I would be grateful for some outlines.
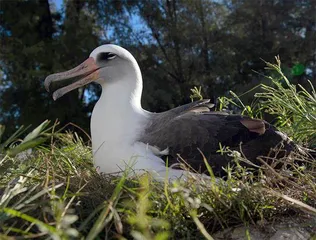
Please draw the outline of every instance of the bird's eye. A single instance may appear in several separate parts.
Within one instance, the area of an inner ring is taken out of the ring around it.
[[[104,53],[100,53],[97,58],[99,62],[100,61],[106,61],[114,59],[116,56],[116,54],[109,52],[102,52]]]

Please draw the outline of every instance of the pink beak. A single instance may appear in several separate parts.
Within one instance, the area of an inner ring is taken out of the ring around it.
[[[68,71],[52,74],[46,77],[44,84],[45,87],[48,92],[50,87],[50,86],[53,82],[62,81],[68,79],[74,78],[75,77],[79,77],[79,79],[75,82],[67,86],[61,88],[57,90],[53,93],[53,99],[55,100],[59,98],[65,94],[75,89],[83,86],[89,83],[98,79],[99,77],[99,71],[100,67],[95,62],[94,58],[90,57],[88,59],[76,67]]]

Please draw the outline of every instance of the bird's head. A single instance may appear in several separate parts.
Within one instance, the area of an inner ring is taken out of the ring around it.
[[[138,65],[134,57],[125,49],[116,45],[111,44],[107,44],[98,47],[92,51],[88,59],[76,67],[70,70],[63,72],[52,74],[46,77],[44,85],[47,91],[49,91],[50,87],[53,82],[57,82],[62,81],[69,79],[75,79],[74,82],[57,90],[53,94],[53,99],[55,100],[59,98],[65,94],[75,89],[83,86],[87,84],[92,82],[96,82],[100,84],[110,84],[119,81],[132,72],[138,74],[139,70]]]

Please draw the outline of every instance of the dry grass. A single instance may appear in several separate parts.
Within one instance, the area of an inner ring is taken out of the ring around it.
[[[127,173],[117,176],[113,176],[98,174],[92,163],[91,149],[76,134],[55,132],[55,126],[48,128],[48,122],[44,122],[23,140],[18,140],[18,133],[0,144],[0,215],[0,239],[151,239],[155,240],[170,239],[211,239],[215,232],[229,227],[242,225],[266,228],[264,223],[284,221],[289,217],[297,219],[301,226],[312,234],[316,232],[316,160],[307,152],[296,152],[283,159],[269,159],[269,166],[262,157],[262,166],[243,167],[238,163],[247,161],[235,153],[234,167],[227,168],[227,177],[223,179],[191,177],[187,181],[155,182],[149,174],[127,178]],[[257,95],[261,101],[258,109],[280,114],[278,124],[301,144],[315,144],[316,122],[315,112],[316,104],[314,87],[311,94],[304,89],[298,91],[287,80],[281,71],[279,59],[276,64],[268,64],[269,68],[275,71],[287,83],[285,87],[273,78],[275,87],[262,86],[264,92]],[[261,115],[249,106],[241,105],[242,111],[255,116]],[[33,153],[22,156],[19,152],[33,146]],[[235,103],[232,99],[222,98],[221,108],[228,102]],[[195,88],[192,97],[200,97],[200,89]],[[5,127],[0,126],[0,139]],[[249,232],[245,232],[245,237],[249,236]],[[286,103],[282,99],[289,99]]]
[[[242,224],[248,226],[264,221],[270,222],[288,215],[297,217],[316,216],[316,163],[312,158],[296,153],[282,161],[287,164],[277,170],[269,165],[263,165],[258,170],[243,168],[238,165],[230,170],[226,180],[205,179],[192,178],[185,182],[157,182],[152,180],[150,175],[136,176],[132,179],[127,179],[125,175],[118,177],[98,174],[92,166],[90,151],[79,139],[71,134],[61,134],[49,147],[42,147],[22,162],[15,158],[7,158],[2,164],[7,167],[1,179],[1,210],[0,215],[1,237],[18,236],[25,238],[40,238],[69,239],[73,237],[87,239],[103,238],[136,239],[181,239],[204,238],[211,239],[212,234],[221,229]],[[310,223],[304,221],[305,227],[312,231],[313,223],[311,218]],[[236,159],[237,163],[243,159]]]

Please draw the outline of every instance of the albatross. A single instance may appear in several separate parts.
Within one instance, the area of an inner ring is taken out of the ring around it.
[[[158,177],[177,178],[183,176],[186,170],[180,169],[178,163],[184,160],[192,170],[202,173],[208,174],[205,159],[208,163],[216,176],[222,176],[226,173],[224,169],[232,162],[233,157],[227,153],[218,151],[221,146],[227,146],[230,150],[240,152],[250,161],[254,164],[261,164],[257,157],[268,156],[277,145],[281,147],[274,153],[274,157],[283,157],[293,150],[294,144],[287,136],[265,121],[244,116],[212,111],[208,100],[197,101],[160,113],[155,113],[144,110],[141,104],[143,85],[142,75],[138,63],[130,52],[119,46],[111,44],[105,44],[93,50],[88,59],[76,67],[68,71],[49,75],[45,80],[45,87],[48,92],[53,82],[75,79],[76,81],[53,92],[53,100],[58,99],[68,92],[92,82],[100,84],[102,88],[102,93],[93,110],[91,117],[91,133],[94,164],[103,173],[114,173],[121,172],[128,168],[136,172],[150,171]]]

